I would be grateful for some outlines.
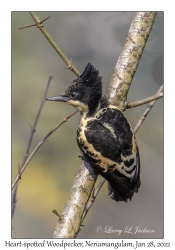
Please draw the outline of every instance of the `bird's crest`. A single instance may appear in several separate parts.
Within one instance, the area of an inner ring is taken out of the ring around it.
[[[78,78],[73,81],[65,92],[65,95],[68,96],[69,96],[72,91],[75,91],[80,89],[81,88],[87,87],[92,88],[96,88],[96,86],[99,90],[99,87],[102,88],[101,79],[102,78],[98,76],[99,72],[99,71],[95,69],[93,65],[90,63],[88,63],[83,72]]]

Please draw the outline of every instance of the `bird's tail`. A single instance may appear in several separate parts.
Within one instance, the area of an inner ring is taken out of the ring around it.
[[[135,173],[136,176],[137,174],[137,179],[135,175],[134,178],[128,178],[120,173],[115,169],[115,171],[113,172],[108,171],[103,175],[102,171],[100,174],[108,181],[108,194],[110,197],[111,198],[116,201],[123,201],[127,202],[128,199],[131,200],[135,192],[136,193],[137,193],[141,183],[140,178],[140,173]]]
[[[137,193],[140,186],[140,180],[134,188],[128,184],[127,186],[128,186],[127,190],[129,191],[125,192],[122,187],[119,186],[118,188],[114,187],[111,183],[108,182],[108,194],[110,197],[111,198],[116,201],[123,201],[127,202],[128,199],[131,200],[135,192],[136,193]]]

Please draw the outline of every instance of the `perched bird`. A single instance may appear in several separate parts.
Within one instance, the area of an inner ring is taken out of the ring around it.
[[[77,143],[87,162],[102,176],[108,181],[109,196],[116,201],[124,201],[131,200],[134,192],[138,192],[140,185],[140,164],[139,153],[137,143],[131,126],[121,110],[118,108],[109,104],[106,98],[102,96],[102,79],[99,75],[99,71],[94,68],[90,63],[88,63],[83,73],[75,80],[70,85],[67,89],[64,94],[45,99],[45,100],[64,102],[73,106],[80,111],[80,123],[77,132]]]

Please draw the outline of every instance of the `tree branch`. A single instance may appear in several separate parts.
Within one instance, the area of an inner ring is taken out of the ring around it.
[[[132,108],[135,107],[145,104],[158,99],[163,97],[163,93],[162,92],[155,95],[144,99],[139,101],[131,102],[127,104],[126,109]]]
[[[93,189],[93,190],[87,204],[84,212],[82,218],[81,225],[84,220],[91,207],[95,200],[98,194],[102,187],[105,182],[105,180],[103,177],[101,181],[95,189]]]
[[[114,105],[118,107],[123,111],[125,110],[127,103],[127,95],[133,78],[136,71],[142,54],[153,25],[156,16],[156,12],[137,12],[133,20],[128,33],[126,40],[124,44],[122,53],[120,55],[110,82],[108,90],[106,94],[110,102]]]
[[[49,42],[51,45],[62,59],[71,71],[77,76],[81,75],[80,74],[79,72],[71,62],[61,50],[54,41],[52,37],[50,35],[46,30],[42,24],[41,26],[41,21],[39,19],[35,14],[34,12],[29,12],[35,22],[37,26]]]
[[[72,188],[70,193],[70,197],[64,210],[61,216],[62,220],[59,219],[58,224],[56,228],[54,233],[54,237],[61,237],[66,238],[67,234],[69,239],[69,237],[75,237],[79,230],[82,216],[87,203],[98,175],[94,171],[89,164],[81,162],[79,169]],[[37,26],[52,46],[70,69],[78,76],[80,75],[79,73],[55,43],[52,38],[49,34],[44,28],[39,19],[33,12],[29,12],[35,22]],[[26,163],[18,174],[12,186],[12,190],[16,184],[19,180],[28,163],[29,163],[33,156],[39,148],[45,141],[46,137],[40,141],[26,161]],[[71,218],[75,216],[77,223],[73,223],[74,227],[70,230],[71,223]],[[77,210],[78,204],[81,204],[81,210]],[[82,195],[82,189],[84,195]],[[74,205],[75,201],[77,203]],[[81,211],[81,214],[78,212]],[[69,218],[69,220],[66,219]]]
[[[25,163],[29,153],[30,148],[34,134],[36,130],[35,129],[40,115],[44,104],[45,100],[50,84],[51,80],[52,80],[52,76],[49,76],[48,81],[46,85],[46,88],[43,97],[41,101],[40,106],[35,119],[34,122],[33,127],[32,125],[30,134],[29,139],[25,153],[23,157],[23,160],[20,167],[18,167],[18,180],[21,179],[21,175],[24,170],[23,171],[23,167]],[[12,198],[12,217],[13,217],[17,200],[16,199],[18,185],[16,181],[12,189],[13,189],[15,185],[15,187]]]
[[[19,28],[19,30],[22,29],[29,28],[30,27],[37,26],[36,22],[35,24],[24,26]],[[43,25],[43,22],[50,18],[50,16],[46,18],[38,23],[40,26],[43,26],[42,23]]]
[[[85,162],[81,161],[81,163],[79,167],[70,192],[69,198],[65,207],[61,215],[62,220],[58,219],[57,225],[54,232],[54,238],[75,238],[79,232],[83,214],[87,203],[92,191],[97,178],[97,175],[87,162]]]
[[[20,174],[19,172],[15,179],[14,183],[12,185],[12,191],[13,189],[18,181],[19,181],[20,178],[21,180],[21,176],[24,171],[31,160],[35,154],[44,142],[46,142],[49,136],[56,130],[64,123],[75,114],[79,112],[77,111],[75,111],[75,112],[66,117],[58,124],[49,132],[47,134],[41,141],[39,141],[37,145],[34,149],[30,155],[26,160],[24,166],[23,164],[21,169],[20,170]]]
[[[134,133],[136,133],[146,118],[148,114],[154,105],[156,101],[157,100],[155,100],[151,102],[148,107],[145,111],[140,119],[137,124],[134,130]],[[156,95],[159,95],[163,90],[163,84],[158,91]]]

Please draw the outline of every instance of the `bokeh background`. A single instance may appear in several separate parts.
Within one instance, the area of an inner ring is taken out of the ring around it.
[[[163,199],[164,195],[163,184],[163,99],[158,100],[136,135],[139,146],[141,161],[141,178],[142,184],[139,191],[129,203],[116,203],[108,197],[106,183],[103,187],[85,219],[84,226],[76,238],[163,238]],[[16,209],[12,222],[12,238],[51,238],[58,218],[51,212],[54,208],[60,213],[65,205],[80,161],[78,157],[79,151],[76,141],[76,132],[79,122],[79,113],[59,128],[39,150],[26,169],[19,184]],[[30,132],[30,125],[32,125],[47,83],[48,75],[52,74],[53,78],[48,94],[50,96],[62,93],[76,77],[65,65],[37,27],[21,30],[17,28],[34,23],[28,12],[12,12],[12,182],[18,170],[18,166],[21,162],[26,148]],[[81,73],[89,61],[99,70],[103,80],[104,93],[109,83],[135,12],[35,12],[41,20],[47,17],[52,16],[43,24],[58,45]],[[136,101],[155,94],[163,82],[163,51],[164,17],[163,12],[158,12],[152,31],[150,35],[133,81],[128,97],[128,101]],[[31,149],[60,121],[66,116],[74,111],[73,107],[60,103],[46,102],[42,111],[36,130]],[[144,105],[127,111],[125,114],[133,126],[135,126],[148,105]],[[140,229],[154,230],[154,233],[142,233],[128,234],[123,232],[127,226],[133,227],[132,231],[140,225]],[[115,230],[122,230],[121,234],[104,232],[106,225]],[[96,232],[97,225],[103,228],[101,233]]]

